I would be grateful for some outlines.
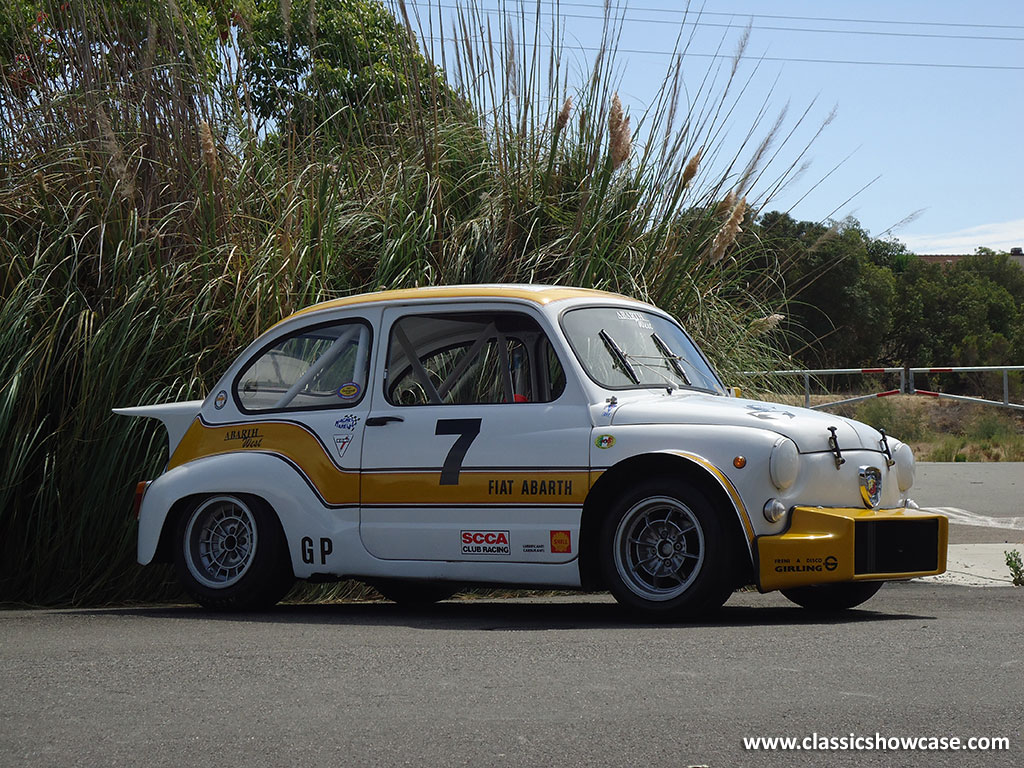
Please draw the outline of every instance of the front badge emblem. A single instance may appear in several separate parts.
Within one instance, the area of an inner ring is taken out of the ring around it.
[[[866,507],[873,508],[877,508],[879,504],[882,490],[882,474],[880,469],[876,467],[866,466],[859,467],[859,477],[860,489],[862,500]]]

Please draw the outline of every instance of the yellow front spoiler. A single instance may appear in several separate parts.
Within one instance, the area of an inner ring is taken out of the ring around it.
[[[759,589],[763,591],[823,583],[862,580],[892,580],[939,574],[945,572],[948,538],[948,520],[945,516],[905,509],[877,510],[846,508],[795,507],[791,514],[789,527],[784,534],[757,537]]]

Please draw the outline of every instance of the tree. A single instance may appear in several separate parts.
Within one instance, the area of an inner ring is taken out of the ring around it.
[[[284,124],[306,136],[318,126],[332,125],[344,136],[376,116],[383,122],[398,122],[405,109],[425,108],[452,98],[441,73],[427,63],[410,34],[379,0],[297,0],[288,4],[275,0],[256,0],[242,22],[238,36],[253,112],[270,128]]]
[[[985,248],[978,248],[975,254],[966,257],[953,264],[950,271],[955,275],[968,274],[986,278],[992,283],[1002,287],[1011,295],[1018,304],[1024,304],[1024,270],[1015,262],[1011,260],[1009,254]]]
[[[187,64],[208,83],[217,70],[216,40],[225,36],[230,17],[226,9],[226,0],[178,0],[170,6],[160,0],[80,0],[74,3],[55,0],[9,0],[0,7],[0,73],[13,94],[24,101],[41,92],[67,92],[82,86],[82,80],[95,79],[100,72],[109,79],[127,80],[141,69],[173,63]]]
[[[947,267],[931,265],[914,258],[897,282],[893,328],[887,343],[892,357],[917,366],[954,365],[1001,365],[1016,359],[1024,343],[1024,274],[1005,254],[983,253]]]
[[[790,353],[808,367],[853,367],[910,364],[915,366],[1000,365],[1024,357],[1024,271],[1005,254],[984,249],[947,267],[925,263],[898,241],[871,237],[853,218],[830,224],[796,221],[786,214],[774,212],[763,215],[755,232],[767,252],[777,252],[782,291],[776,300],[787,303]],[[763,269],[772,268],[766,259]]]
[[[891,327],[895,280],[888,265],[875,263],[869,254],[870,238],[854,218],[831,224],[795,221],[787,214],[772,212],[762,217],[756,233],[768,249],[779,252],[788,317],[788,327],[791,353],[809,367],[840,367],[868,365],[877,359]]]
[[[896,239],[886,238],[872,238],[868,237],[865,243],[870,261],[875,265],[888,268],[895,275],[902,274],[911,262],[917,260],[916,256],[907,249],[906,245]]]

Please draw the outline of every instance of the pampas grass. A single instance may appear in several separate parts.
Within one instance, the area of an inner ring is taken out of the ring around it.
[[[612,99],[608,120],[609,132],[609,155],[612,171],[616,170],[629,157],[631,145],[630,118],[624,114],[619,96],[615,92]]]
[[[737,237],[741,231],[741,224],[746,213],[746,199],[742,198],[735,205],[730,213],[728,218],[716,235],[712,243],[708,259],[709,264],[715,265],[723,259],[728,248],[736,242]]]
[[[189,27],[174,4],[137,23],[98,0],[52,6],[54,61],[73,62],[53,78],[41,62],[35,74],[0,80],[0,431],[6,445],[0,464],[0,602],[75,604],[162,598],[177,594],[166,569],[137,567],[131,501],[136,481],[154,477],[168,457],[162,428],[146,420],[115,418],[111,407],[202,398],[238,352],[278,319],[312,302],[366,290],[443,283],[520,281],[577,284],[623,292],[657,303],[682,319],[726,377],[772,368],[779,358],[770,333],[751,333],[752,324],[779,309],[764,302],[772,275],[752,274],[749,248],[735,241],[747,209],[732,190],[764,156],[760,138],[724,145],[721,119],[739,96],[734,67],[713,89],[714,72],[685,100],[680,52],[665,74],[662,90],[631,124],[616,91],[616,14],[609,8],[604,39],[588,70],[572,78],[564,68],[558,17],[543,32],[556,46],[549,59],[528,43],[543,30],[523,30],[521,8],[489,19],[479,4],[463,5],[453,14],[459,40],[446,54],[448,90],[414,57],[396,61],[396,87],[407,89],[398,115],[393,103],[330,104],[309,113],[358,118],[352,131],[336,132],[330,119],[316,126],[260,125],[247,96],[245,63],[230,37],[209,47],[202,23]]]

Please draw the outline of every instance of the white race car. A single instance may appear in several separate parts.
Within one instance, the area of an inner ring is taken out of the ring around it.
[[[173,562],[182,585],[199,603],[215,609],[251,609],[276,603],[296,580],[361,579],[397,601],[426,602],[445,599],[465,584],[607,589],[624,605],[649,617],[686,618],[719,607],[737,586],[753,583],[762,591],[777,590],[810,609],[843,609],[868,600],[885,580],[940,574],[946,565],[947,519],[918,511],[907,496],[916,470],[910,447],[864,424],[830,414],[732,397],[694,342],[671,316],[646,303],[595,290],[529,285],[480,285],[388,291],[335,300],[304,309],[272,327],[241,354],[205,400],[119,409],[119,414],[159,418],[168,429],[170,458],[164,473],[137,488],[139,563]]]

